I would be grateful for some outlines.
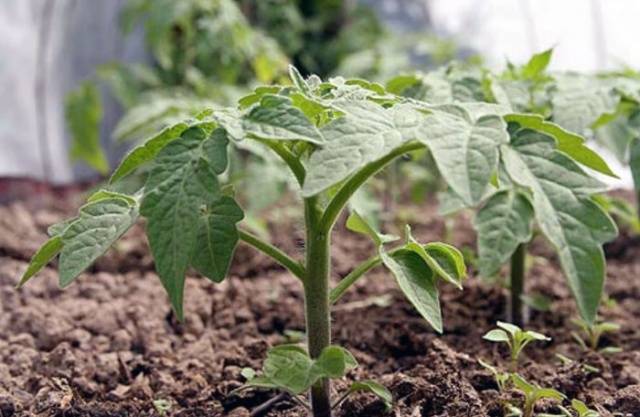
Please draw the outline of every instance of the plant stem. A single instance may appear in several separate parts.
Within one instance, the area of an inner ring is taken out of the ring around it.
[[[259,250],[269,256],[281,265],[288,269],[288,270],[303,282],[305,281],[306,272],[305,268],[301,264],[290,257],[280,249],[262,240],[258,237],[248,232],[242,230],[238,230],[240,240],[241,240]]]
[[[523,326],[526,322],[527,316],[525,309],[526,307],[522,300],[524,292],[525,274],[526,244],[522,243],[517,248],[511,258],[510,281],[510,292],[511,294],[509,302],[509,321],[519,326]]]
[[[321,221],[321,226],[323,230],[329,232],[335,223],[339,215],[346,204],[352,196],[370,177],[374,175],[396,158],[406,153],[426,147],[422,143],[414,142],[409,142],[397,148],[384,157],[368,164],[357,172],[348,180],[344,183],[332,199],[327,206]]]
[[[330,292],[330,303],[333,304],[338,301],[353,284],[368,271],[374,268],[382,263],[380,256],[376,255],[363,262],[340,281]]]
[[[306,324],[309,355],[313,358],[319,357],[323,349],[331,344],[329,289],[330,263],[330,231],[325,231],[319,227],[320,214],[316,196],[304,200],[305,210],[306,236],[306,263],[307,275],[304,283]],[[330,388],[328,379],[322,379],[311,387],[311,409],[314,417],[331,417]]]

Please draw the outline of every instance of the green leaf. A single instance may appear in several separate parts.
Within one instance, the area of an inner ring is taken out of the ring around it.
[[[501,342],[510,343],[510,341],[509,337],[505,331],[501,329],[493,329],[486,333],[483,337],[483,339],[494,342]]]
[[[322,144],[325,140],[320,132],[309,120],[302,111],[293,105],[291,100],[287,97],[278,95],[266,94],[261,99],[259,104],[252,108],[242,119],[242,125],[246,133],[261,139],[276,140],[300,140],[316,144]]]
[[[351,393],[361,391],[372,393],[384,402],[387,411],[391,410],[393,399],[391,392],[387,388],[380,384],[374,381],[370,380],[364,380],[355,382],[350,386],[349,391]]]
[[[555,138],[557,143],[557,149],[565,153],[581,164],[594,170],[606,175],[618,178],[602,157],[585,145],[583,137],[568,131],[556,124],[551,122],[545,121],[543,117],[539,115],[529,114],[510,114],[505,116],[505,121],[518,123],[523,128],[529,128],[549,135]]]
[[[238,239],[238,234],[236,223],[244,218],[244,213],[232,197],[222,196],[208,204],[201,215],[198,234],[196,241],[197,250],[195,250],[191,262],[195,269],[203,275],[215,282],[220,282],[226,277]]]
[[[340,101],[333,104],[346,114],[332,121],[321,128],[322,134],[326,141],[323,146],[315,150],[311,156],[307,166],[307,173],[302,191],[303,197],[312,196],[338,183],[369,163],[383,157],[403,143],[416,137],[415,129],[425,117],[407,105],[400,105],[387,109],[370,101]]]
[[[513,324],[500,321],[497,321],[497,326],[509,333],[511,336],[515,336],[523,331],[522,330],[519,326]]]
[[[308,95],[311,91],[309,86],[303,77],[295,66],[289,64],[289,75],[292,82],[303,94]]]
[[[508,143],[508,135],[506,129],[506,124],[500,117],[492,115],[483,116],[476,120],[472,120],[465,110],[459,107],[449,106],[447,112],[439,111],[431,113],[425,127],[425,135],[420,139],[426,144],[433,154],[435,162],[447,183],[460,198],[468,205],[472,205],[480,201],[489,185],[492,176],[497,169],[498,155],[498,148],[501,144]]]
[[[381,259],[386,267],[393,273],[400,288],[406,297],[429,324],[437,331],[441,333],[443,329],[441,312],[435,276],[433,272],[425,262],[422,257],[412,250],[404,249],[400,249],[392,253],[380,252]]]
[[[462,288],[462,282],[466,277],[466,268],[463,255],[458,249],[451,245],[439,242],[431,242],[424,245],[424,249],[428,256],[436,262],[438,268],[433,268],[436,273],[442,278],[460,289]]]
[[[453,246],[438,242],[431,243],[423,245],[416,241],[411,234],[410,229],[407,225],[407,241],[405,248],[414,252],[419,255],[428,266],[436,275],[460,289],[462,288],[462,282],[466,275],[466,269],[463,255]]]
[[[553,51],[553,47],[540,53],[534,54],[527,63],[523,67],[521,71],[523,77],[527,79],[535,79],[542,75],[548,66],[550,62]]]
[[[83,161],[100,173],[105,175],[109,170],[109,165],[106,157],[100,145],[100,125],[102,118],[102,109],[100,93],[96,85],[89,81],[85,81],[67,96],[65,102],[65,114],[68,126],[72,136],[70,153],[72,161]]]
[[[20,281],[17,287],[21,287],[41,270],[60,252],[63,246],[62,237],[57,235],[48,239],[38,250],[31,259],[29,264]]]
[[[535,217],[541,230],[557,250],[560,261],[583,318],[591,323],[594,319],[602,293],[605,262],[601,244],[616,237],[617,232],[615,224],[602,208],[590,199],[589,194],[602,190],[602,184],[584,173],[576,163],[564,154],[555,150],[553,138],[532,130],[525,129],[514,133],[511,145],[502,147],[503,159],[507,172],[515,182],[532,190]]]
[[[182,319],[183,313],[182,307],[185,273],[193,257],[202,227],[203,210],[222,196],[216,176],[216,169],[221,170],[216,156],[211,154],[215,150],[222,151],[216,143],[216,135],[206,138],[206,132],[196,126],[183,132],[180,139],[170,142],[158,155],[146,183],[140,214],[148,218],[147,233],[152,252],[161,281],[168,293],[177,316]],[[210,263],[202,262],[198,257],[198,266],[213,267]],[[218,278],[209,267],[204,272]],[[218,264],[215,271],[220,271],[222,266]]]
[[[152,161],[164,147],[172,141],[178,138],[189,126],[185,123],[180,123],[166,128],[160,132],[132,150],[125,156],[113,174],[110,179],[110,183],[114,183],[132,172],[142,164]]]
[[[318,377],[339,378],[343,377],[347,372],[357,366],[357,362],[351,353],[339,346],[329,346],[324,348],[320,355],[315,362],[313,371]]]
[[[395,241],[399,239],[397,236],[383,234],[374,229],[356,210],[352,210],[348,218],[346,224],[346,228],[354,232],[362,234],[371,238],[377,246],[387,243]]]
[[[135,197],[125,194],[108,190],[102,189],[90,195],[87,199],[87,203],[90,203],[108,199],[122,199],[126,201],[131,205],[136,205],[138,201]]]
[[[497,272],[502,265],[508,261],[515,251],[519,244],[527,242],[532,238],[531,222],[534,214],[529,198],[522,193],[511,189],[495,192],[477,213],[474,223],[477,232],[480,274],[488,278]]]
[[[87,268],[99,257],[134,224],[138,216],[138,205],[122,198],[107,198],[86,204],[81,208],[78,218],[71,223],[63,232],[59,266],[60,286],[65,287],[71,283],[79,274]]]
[[[558,77],[556,81],[556,90],[552,96],[553,111],[552,116],[553,121],[567,130],[581,134],[585,133],[602,114],[614,112],[617,105],[615,98],[611,95],[611,89],[595,77],[572,74]]]
[[[511,379],[516,388],[523,392],[528,396],[535,392],[537,388],[536,386],[528,382],[523,378],[517,374],[511,374]]]
[[[294,394],[299,394],[304,392],[309,389],[314,382],[312,374],[312,370],[314,362],[303,349],[295,345],[281,345],[270,349],[265,360],[263,368],[264,376],[272,383],[288,390]]]

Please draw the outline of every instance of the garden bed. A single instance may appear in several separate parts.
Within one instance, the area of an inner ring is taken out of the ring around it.
[[[239,372],[245,367],[260,368],[268,347],[294,339],[303,331],[302,291],[298,281],[261,254],[240,243],[228,279],[219,285],[193,276],[187,280],[184,323],[177,323],[155,272],[141,225],[136,225],[103,259],[66,290],[58,289],[56,268],[49,268],[20,291],[13,289],[33,252],[46,238],[46,227],[74,213],[80,199],[71,197],[14,202],[0,208],[0,417],[29,415],[56,416],[156,416],[162,399],[170,404],[167,416],[246,416],[277,393],[252,391],[230,396],[244,381]],[[443,285],[444,336],[437,336],[400,293],[390,274],[379,268],[370,273],[333,308],[334,341],[352,352],[361,365],[349,374],[349,379],[376,379],[392,391],[395,416],[502,416],[501,400],[520,401],[517,392],[498,394],[493,378],[476,360],[503,364],[507,351],[481,338],[504,315],[507,292],[471,273],[463,292]],[[623,352],[609,356],[583,352],[569,333],[576,328],[570,321],[577,316],[574,303],[551,251],[545,245],[533,244],[534,261],[528,287],[549,297],[553,302],[549,312],[533,312],[528,328],[551,336],[552,342],[530,346],[519,372],[526,378],[546,387],[552,387],[597,409],[602,417],[640,414],[640,243],[623,233],[609,248],[607,291],[610,301],[601,306],[602,317],[622,325],[621,331],[607,336],[603,343],[621,347]],[[468,218],[457,217],[450,240],[444,238],[445,224],[433,205],[415,209],[414,233],[420,241],[446,240],[460,247],[473,247],[476,239]],[[372,252],[369,241],[339,227],[334,232],[333,275],[335,281]],[[383,402],[364,393],[346,400],[337,415],[341,417],[385,416]],[[291,253],[302,255],[300,222],[295,219],[277,229],[274,242]],[[286,398],[266,411],[265,416],[304,416],[307,412]],[[538,411],[558,412],[552,402],[541,402]],[[556,353],[576,360],[572,364],[562,363]],[[338,381],[335,386],[346,389],[349,381]]]

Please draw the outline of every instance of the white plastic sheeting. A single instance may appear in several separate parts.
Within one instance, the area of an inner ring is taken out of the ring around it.
[[[68,137],[65,127],[63,106],[65,94],[79,82],[92,76],[96,65],[113,60],[130,60],[144,56],[143,42],[139,34],[125,40],[120,35],[118,27],[118,12],[125,0],[3,0],[0,7],[0,176],[15,176],[45,179],[54,183],[64,183],[91,174],[90,170],[72,166],[68,158]],[[118,108],[112,100],[105,103],[105,126],[111,125],[118,116]]]

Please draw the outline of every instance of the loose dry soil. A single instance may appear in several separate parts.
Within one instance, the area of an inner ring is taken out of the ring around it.
[[[159,416],[153,401],[169,401],[169,416],[245,416],[276,394],[269,392],[250,392],[230,396],[230,392],[242,385],[241,368],[259,368],[269,346],[285,342],[304,329],[301,289],[297,281],[267,258],[240,244],[229,279],[219,285],[192,275],[187,281],[185,323],[176,322],[154,269],[141,226],[131,230],[117,246],[66,290],[58,290],[55,264],[21,290],[13,289],[31,254],[46,239],[45,227],[74,212],[80,200],[77,195],[8,203],[0,208],[0,416]],[[350,349],[361,365],[344,380],[334,384],[334,389],[343,390],[351,380],[374,378],[388,387],[396,400],[392,413],[385,414],[382,402],[365,393],[347,400],[336,414],[340,417],[391,416],[503,416],[502,401],[521,402],[518,392],[499,393],[491,375],[476,362],[480,358],[492,363],[505,363],[506,350],[481,338],[505,313],[506,291],[477,277],[472,267],[463,292],[442,285],[442,299],[445,333],[437,336],[405,301],[390,275],[381,269],[373,271],[336,305],[333,314],[333,341]],[[553,303],[549,312],[533,312],[529,327],[553,338],[551,342],[530,347],[519,372],[530,380],[587,402],[603,416],[640,416],[640,239],[624,235],[608,247],[608,278],[606,290],[611,301],[601,307],[601,317],[622,324],[621,331],[605,338],[602,345],[619,346],[624,352],[607,356],[581,350],[571,337],[576,310],[552,252],[540,241],[533,244],[534,262],[529,274],[529,289],[549,296]],[[334,281],[345,275],[356,262],[369,256],[373,248],[363,239],[338,227],[334,234]],[[446,226],[431,205],[415,211],[414,232],[422,241],[443,240]],[[302,255],[300,222],[294,219],[274,233],[276,243],[296,254]],[[473,247],[475,237],[467,217],[457,217],[450,239],[455,245]],[[305,410],[286,398],[261,415],[276,417],[307,416]],[[541,401],[537,412],[558,412],[557,403]],[[563,365],[557,353],[575,360]]]

